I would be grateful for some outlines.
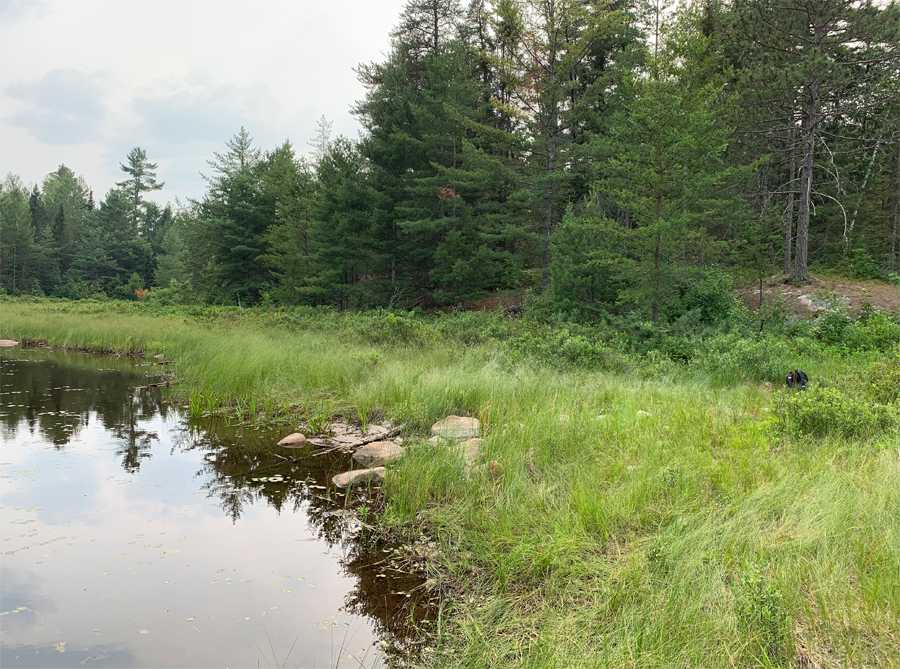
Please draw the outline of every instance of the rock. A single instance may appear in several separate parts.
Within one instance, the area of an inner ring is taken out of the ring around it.
[[[366,425],[365,437],[380,436],[385,434],[390,431],[390,429],[381,425],[374,424]]]
[[[374,468],[357,470],[342,473],[337,475],[332,478],[332,482],[339,488],[346,488],[354,485],[363,484],[374,484],[381,483],[384,479],[386,472],[385,467],[376,467]]]
[[[163,354],[157,354],[153,356],[155,358],[153,359],[161,360],[165,357],[164,356]]]
[[[306,445],[307,441],[306,437],[300,433],[292,433],[278,442],[278,445],[289,448],[300,448]]]
[[[0,339],[0,347],[13,347],[18,346],[19,342],[14,340],[8,339]]]
[[[467,467],[471,467],[474,463],[478,456],[483,439],[479,438],[472,438],[460,444],[461,451]]]
[[[361,447],[354,453],[353,458],[364,466],[369,467],[379,467],[394,463],[403,455],[403,449],[398,445],[389,441],[381,441],[368,444]]]
[[[639,417],[648,417],[652,416],[652,414],[648,412],[641,410],[640,410],[635,414]]]
[[[452,415],[439,421],[432,426],[432,435],[439,437],[443,437],[453,439],[465,439],[478,436],[480,432],[480,422],[477,418],[453,416]]]

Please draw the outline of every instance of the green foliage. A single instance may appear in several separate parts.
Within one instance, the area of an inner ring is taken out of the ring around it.
[[[827,312],[818,318],[812,330],[813,335],[825,344],[849,351],[888,351],[900,344],[900,316],[887,312],[878,312],[863,310],[856,319],[843,307]]]
[[[503,350],[507,363],[513,364],[530,359],[540,364],[556,368],[565,368],[582,367],[588,369],[598,369],[611,371],[624,369],[626,365],[624,355],[608,347],[602,342],[583,335],[572,334],[566,328],[554,333],[543,336],[521,335],[506,342]]]
[[[852,252],[849,261],[850,266],[853,276],[862,279],[873,279],[878,278],[881,274],[880,270],[875,260],[867,249],[856,247]]]
[[[855,382],[865,388],[864,381],[853,379],[851,383],[845,383],[838,387],[825,387],[812,385],[809,390],[799,393],[788,392],[782,396],[776,408],[776,415],[784,431],[801,439],[808,436],[821,437],[867,438],[884,434],[900,429],[900,406],[883,404],[870,400],[850,384]],[[873,391],[882,397],[878,386]]]
[[[808,341],[800,341],[792,343],[784,339],[768,336],[755,338],[747,337],[735,333],[714,337],[704,342],[700,353],[695,359],[696,365],[722,382],[731,383],[746,381],[767,381],[780,386],[784,383],[784,378],[787,372],[798,367],[798,353],[813,352],[815,347]]]
[[[864,394],[870,397],[874,402],[886,405],[900,405],[900,351],[891,359],[874,363],[864,370],[855,381],[864,386]]]
[[[780,664],[787,655],[787,643],[790,631],[791,616],[786,608],[783,595],[777,584],[766,577],[767,567],[761,567],[754,563],[748,563],[743,569],[735,586],[735,613],[741,631],[751,640],[757,644],[769,661]]]

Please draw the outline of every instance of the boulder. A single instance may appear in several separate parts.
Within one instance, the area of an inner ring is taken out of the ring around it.
[[[403,450],[400,446],[390,441],[378,441],[363,446],[356,450],[352,458],[366,467],[379,467],[394,463],[402,456]]]
[[[289,448],[300,448],[305,446],[307,442],[306,437],[300,433],[292,433],[278,442],[278,445]]]
[[[439,421],[432,426],[432,435],[452,439],[466,439],[479,436],[480,430],[480,422],[477,418],[454,416],[451,415],[446,418]]]
[[[375,467],[375,468],[356,470],[342,473],[337,475],[332,478],[332,482],[339,488],[346,488],[354,485],[365,484],[377,484],[383,482],[386,472],[385,467]]]
[[[14,340],[8,339],[0,339],[0,347],[13,347],[18,346],[19,342]]]
[[[460,444],[460,448],[467,467],[471,467],[474,463],[478,456],[483,439],[479,438],[472,438]]]

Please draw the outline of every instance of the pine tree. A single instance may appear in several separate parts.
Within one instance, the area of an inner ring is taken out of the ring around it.
[[[333,122],[328,120],[323,114],[316,123],[316,132],[314,137],[309,144],[314,149],[313,158],[313,163],[318,163],[324,156],[330,147]]]
[[[17,176],[9,175],[0,186],[0,242],[0,286],[15,295],[32,289],[37,252],[28,193]]]
[[[722,82],[716,80],[714,59],[709,55],[709,40],[688,25],[675,25],[655,56],[649,59],[647,73],[636,72],[625,82],[634,99],[627,112],[617,114],[607,148],[606,177],[598,183],[598,194],[609,194],[627,215],[627,239],[631,269],[625,273],[628,286],[618,298],[649,308],[654,324],[660,320],[660,310],[675,301],[685,282],[701,275],[711,242],[706,230],[731,200],[726,189],[736,172],[724,162],[730,130],[718,121],[717,112],[725,103]]]
[[[144,193],[160,190],[165,186],[164,182],[157,182],[155,170],[158,168],[158,164],[149,162],[146,152],[139,147],[134,147],[127,157],[127,164],[120,164],[120,169],[127,174],[130,178],[115,184],[128,192],[131,199],[132,210],[137,219]]]

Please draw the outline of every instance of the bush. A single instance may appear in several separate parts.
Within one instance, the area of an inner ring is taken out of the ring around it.
[[[900,403],[900,353],[892,359],[879,362],[869,366],[862,374],[864,392],[875,402],[888,405]]]
[[[707,342],[695,360],[699,367],[724,382],[757,381],[766,381],[781,384],[787,371],[796,368],[798,353],[796,343],[792,346],[788,341],[771,337],[764,337],[757,339],[744,338],[736,334],[729,334],[713,338]]]
[[[745,567],[735,589],[735,611],[739,627],[744,634],[758,643],[761,650],[772,660],[778,660],[786,656],[786,643],[790,626],[790,616],[785,607],[782,594],[778,586],[766,578],[765,569],[751,563]]]
[[[776,415],[785,432],[798,436],[809,436],[871,437],[896,429],[900,423],[897,407],[883,404],[849,394],[835,387],[812,387],[804,393],[785,392],[776,408]]]
[[[601,342],[582,335],[572,335],[567,328],[542,337],[523,335],[510,339],[502,349],[509,362],[515,363],[524,358],[529,358],[540,363],[558,367],[581,367],[590,369],[621,370],[626,367],[626,359],[621,353],[609,348]]]
[[[900,323],[897,315],[886,312],[877,312],[870,307],[864,307],[855,321],[844,307],[828,312],[820,317],[813,328],[813,335],[828,346],[833,346],[849,351],[886,351],[900,345]]]
[[[845,345],[849,350],[868,351],[889,351],[900,344],[900,325],[896,315],[885,312],[879,312],[864,318],[862,317],[845,332],[846,339]]]

